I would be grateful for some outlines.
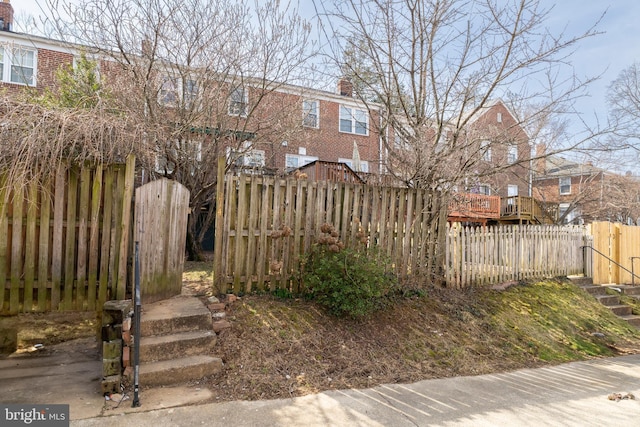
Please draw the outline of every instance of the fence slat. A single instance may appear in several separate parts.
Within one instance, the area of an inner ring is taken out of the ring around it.
[[[37,311],[44,312],[51,308],[46,305],[50,299],[48,292],[49,263],[50,259],[49,253],[51,238],[50,232],[51,226],[50,222],[51,206],[51,182],[47,180],[43,183],[43,187],[40,193],[40,208],[38,248],[38,294]],[[0,252],[3,250],[0,247]]]

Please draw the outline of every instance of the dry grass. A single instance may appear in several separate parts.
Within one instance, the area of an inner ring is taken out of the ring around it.
[[[513,287],[503,292],[473,289],[462,291],[431,289],[426,296],[398,300],[395,306],[365,320],[358,321],[333,318],[312,303],[301,299],[280,299],[270,295],[248,296],[233,304],[228,314],[233,327],[219,336],[216,354],[225,361],[224,371],[206,381],[218,400],[250,400],[298,396],[330,389],[361,388],[386,383],[402,383],[431,378],[482,374],[602,356],[611,356],[640,351],[640,332],[614,316],[585,293],[570,284],[553,280]]]

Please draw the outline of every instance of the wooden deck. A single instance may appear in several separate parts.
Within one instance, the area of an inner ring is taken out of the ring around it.
[[[534,224],[551,224],[555,223],[554,213],[552,209],[546,209],[542,207],[541,203],[531,197],[519,196],[501,197],[500,206],[501,204],[500,222],[505,223]]]
[[[500,219],[500,196],[490,196],[479,194],[463,193],[453,194],[452,199],[449,204],[449,209],[448,218],[449,222],[473,222],[485,225],[490,221],[496,221]]]

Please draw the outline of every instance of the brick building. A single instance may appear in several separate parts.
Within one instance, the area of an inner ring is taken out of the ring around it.
[[[598,220],[613,221],[627,223],[637,223],[640,218],[640,180],[630,174],[620,175],[595,166],[590,162],[583,162],[572,161],[559,156],[550,156],[538,162],[533,180],[533,190],[536,198],[548,204],[558,204],[558,222],[563,223],[587,223]]]
[[[478,157],[476,165],[477,177],[469,179],[465,186],[468,192],[489,195],[496,195],[501,197],[520,196],[531,196],[530,183],[530,170],[531,148],[528,135],[520,125],[515,116],[501,100],[497,99],[483,108],[470,120],[467,132],[467,138],[471,140],[472,153]]]

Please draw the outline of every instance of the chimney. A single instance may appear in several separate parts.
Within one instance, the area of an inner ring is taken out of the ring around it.
[[[13,24],[13,20],[14,10],[9,0],[3,0],[0,4],[0,19],[1,25],[0,30],[5,31],[11,31]]]
[[[340,95],[343,96],[349,97],[353,97],[353,85],[350,79],[346,77],[343,77],[339,80],[338,85],[338,90]]]

